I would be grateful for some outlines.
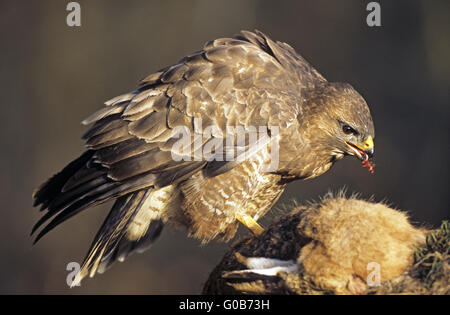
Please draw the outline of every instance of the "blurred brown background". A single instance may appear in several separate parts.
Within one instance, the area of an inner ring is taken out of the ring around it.
[[[231,36],[243,29],[260,29],[274,39],[288,42],[320,71],[328,80],[349,82],[365,97],[371,108],[376,128],[376,171],[373,176],[354,159],[347,158],[318,179],[291,184],[278,204],[278,208],[294,199],[305,201],[346,186],[349,192],[361,192],[364,197],[374,196],[376,200],[386,199],[400,209],[407,210],[414,221],[435,226],[443,219],[449,217],[449,168],[448,164],[449,132],[450,33],[448,1],[381,1],[382,27],[369,28],[366,24],[366,1],[255,1],[136,1],[81,1],[82,26],[70,28],[66,24],[66,1],[0,1],[0,42],[1,146],[0,293],[145,293],[150,294],[199,293],[208,274],[223,255],[228,245],[217,242],[204,246],[186,237],[184,233],[166,230],[152,249],[143,255],[134,255],[124,263],[116,265],[106,273],[84,281],[80,288],[70,289],[66,286],[67,262],[82,260],[111,203],[84,212],[53,231],[33,248],[28,233],[40,214],[31,205],[31,194],[34,188],[83,151],[79,138],[85,129],[79,122],[101,106],[109,98],[134,89],[139,79],[202,47],[203,43],[214,38]],[[263,221],[268,224],[278,210]]]

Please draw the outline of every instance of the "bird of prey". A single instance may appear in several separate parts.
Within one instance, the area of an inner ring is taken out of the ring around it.
[[[84,209],[112,199],[117,199],[93,241],[76,281],[103,271],[117,260],[122,261],[133,252],[141,252],[148,248],[160,234],[164,225],[186,228],[189,235],[206,243],[216,237],[227,240],[233,237],[240,221],[257,235],[263,231],[256,221],[268,211],[281,195],[287,183],[297,179],[314,178],[324,173],[337,161],[347,155],[354,155],[373,171],[374,128],[368,105],[352,86],[346,83],[330,83],[320,74],[288,44],[274,41],[260,31],[242,33],[232,38],[220,38],[206,43],[203,49],[183,58],[178,62],[144,78],[135,91],[108,100],[103,108],[82,122],[92,125],[83,136],[87,150],[37,189],[33,193],[34,204],[46,212],[33,228],[32,234],[48,220],[53,218],[38,234],[36,241],[56,226]],[[263,126],[270,141],[250,141],[252,132]],[[174,136],[173,131],[181,128],[191,135],[179,147],[180,135]],[[229,130],[247,132],[244,141],[236,141],[237,135]],[[244,159],[235,152],[248,152]],[[200,153],[209,151],[211,155],[207,158]],[[275,150],[277,161],[273,164],[272,157]],[[276,166],[268,169],[267,164]]]

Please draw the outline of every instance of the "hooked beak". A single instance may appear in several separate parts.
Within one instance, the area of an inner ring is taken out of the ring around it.
[[[369,136],[364,142],[363,144],[355,144],[350,142],[346,142],[347,146],[350,148],[354,155],[360,159],[362,161],[366,161],[372,158],[374,154],[374,144],[373,140],[371,136]]]

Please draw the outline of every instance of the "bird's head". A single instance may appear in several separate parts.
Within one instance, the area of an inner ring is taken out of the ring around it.
[[[324,131],[324,141],[333,159],[339,159],[346,155],[351,155],[356,157],[362,161],[363,166],[369,167],[369,171],[373,174],[373,167],[372,158],[374,154],[374,139],[375,135],[373,122],[368,105],[360,94],[350,85],[346,83],[331,83],[326,86],[316,95],[320,95],[316,101],[318,104],[317,112],[319,128]]]

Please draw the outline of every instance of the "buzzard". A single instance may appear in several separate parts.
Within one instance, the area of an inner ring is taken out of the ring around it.
[[[160,234],[164,225],[186,228],[189,235],[206,243],[216,237],[227,240],[233,237],[240,221],[257,235],[263,231],[256,221],[272,207],[290,181],[317,177],[325,172],[337,161],[347,155],[357,156],[372,171],[374,127],[369,109],[363,98],[348,83],[330,83],[320,74],[288,44],[274,41],[260,31],[242,33],[232,38],[221,38],[206,43],[203,49],[183,58],[177,63],[143,78],[135,91],[107,100],[106,106],[86,119],[83,124],[93,124],[83,136],[88,150],[39,187],[33,194],[34,206],[41,205],[41,211],[47,211],[33,228],[32,234],[51,218],[53,219],[37,235],[35,242],[56,226],[86,208],[112,199],[116,200],[93,242],[75,282],[79,282],[83,277],[103,271],[117,260],[122,261],[133,252],[144,252]],[[257,127],[265,127],[267,141],[250,141]],[[179,146],[182,137],[173,135],[180,128],[189,134]],[[238,136],[231,127],[246,134],[243,141],[237,141]],[[202,154],[208,147],[211,154],[206,158]],[[247,152],[244,159],[236,152]]]

